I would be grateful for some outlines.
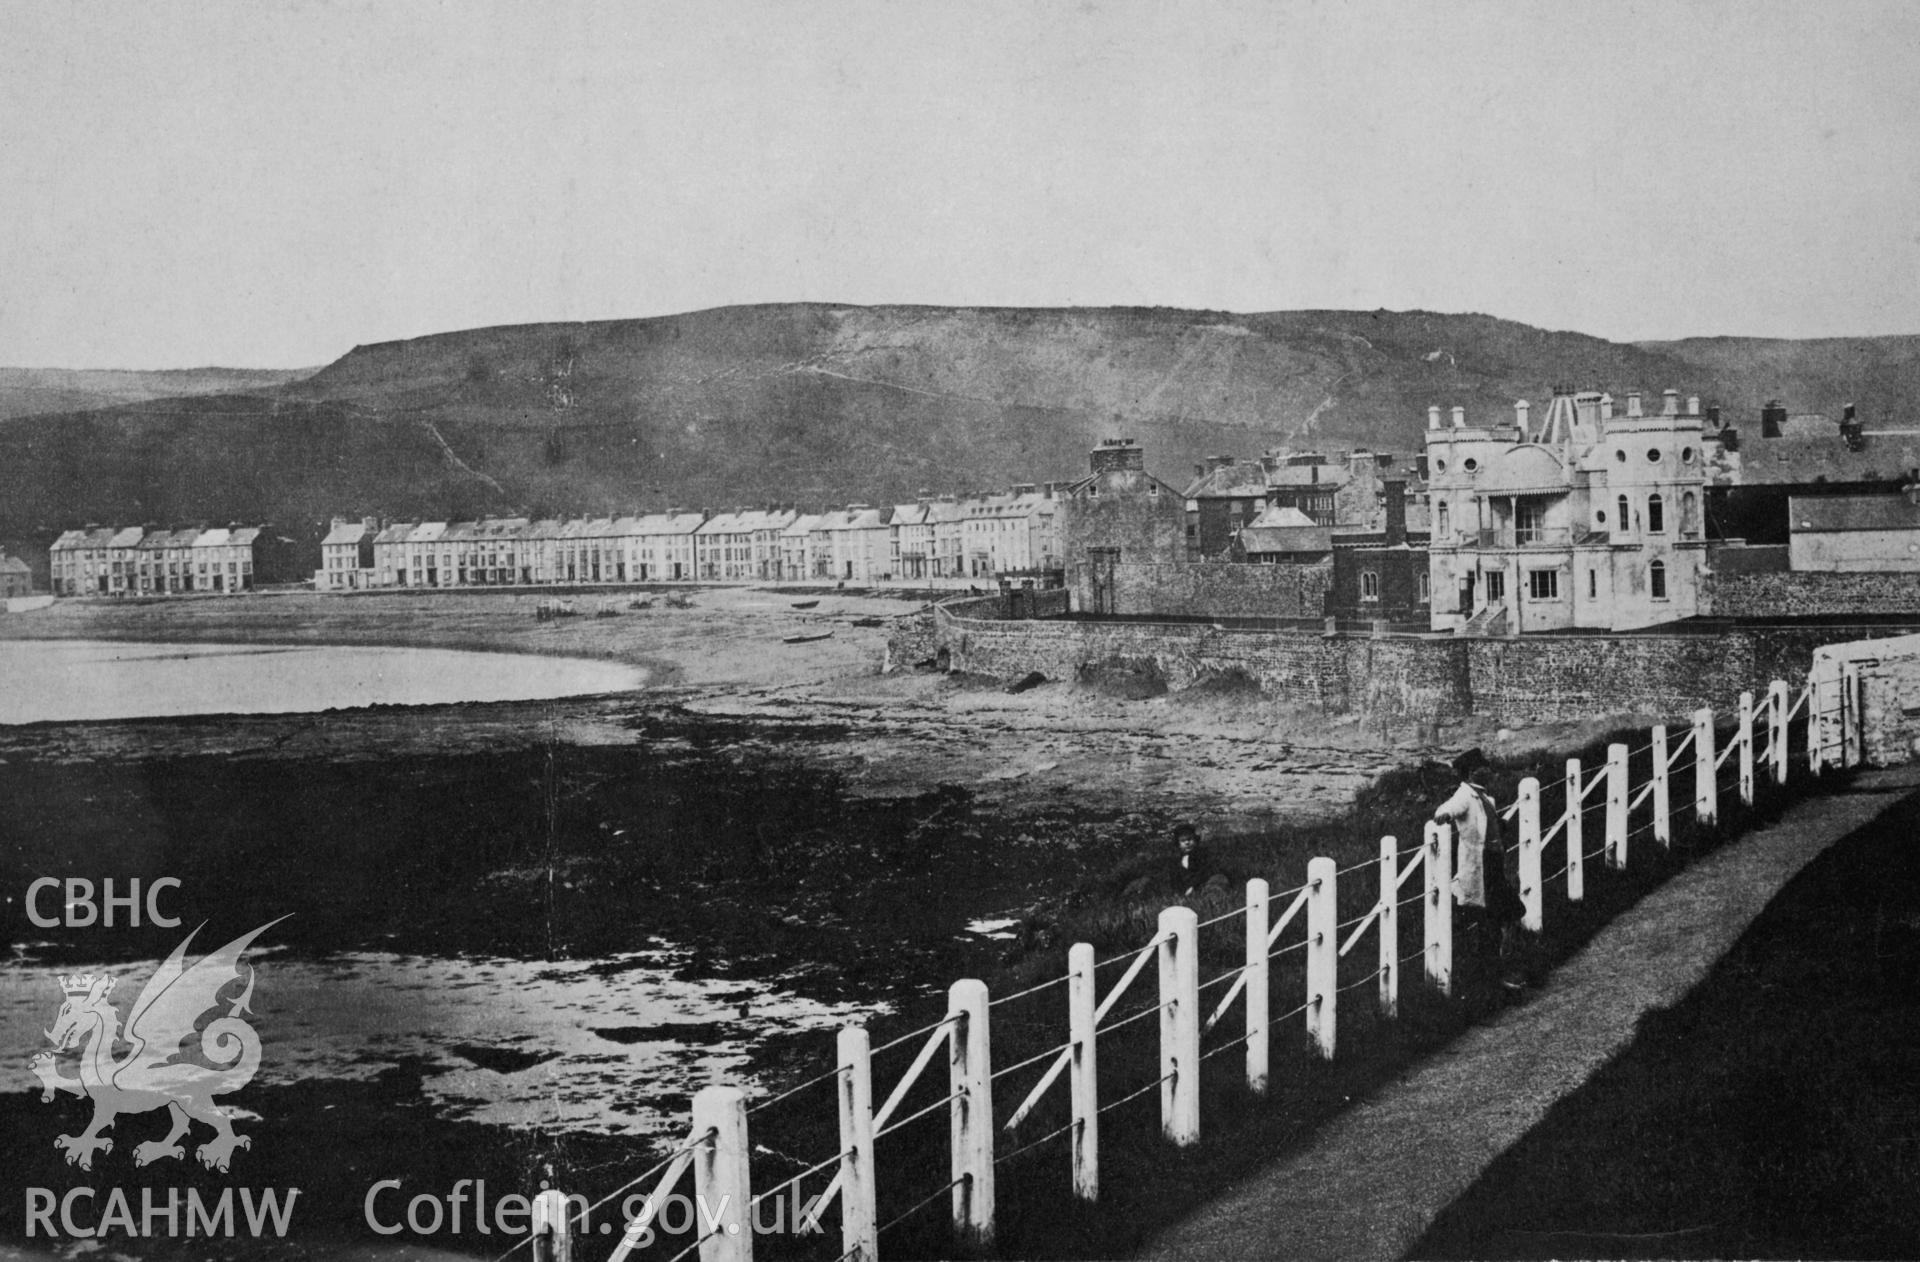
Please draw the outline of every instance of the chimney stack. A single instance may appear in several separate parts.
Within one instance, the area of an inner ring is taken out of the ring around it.
[[[1516,423],[1524,441],[1529,432],[1529,417],[1530,405],[1527,400],[1522,399],[1515,402]]]
[[[1638,390],[1632,390],[1627,393],[1627,415],[1629,419],[1643,417],[1642,393]]]
[[[1405,542],[1407,529],[1406,523],[1405,480],[1401,478],[1390,478],[1383,481],[1385,508],[1385,523],[1386,545],[1395,546]]]
[[[1456,405],[1451,408],[1451,423],[1453,428],[1465,428],[1465,410],[1463,406]]]
[[[1777,438],[1782,435],[1787,416],[1785,408],[1776,398],[1768,401],[1762,408],[1761,418],[1763,438]]]
[[[1849,451],[1859,452],[1865,449],[1864,427],[1857,417],[1854,405],[1847,404],[1839,427],[1839,431],[1843,441]]]
[[[1689,395],[1687,399],[1686,415],[1696,417],[1700,415],[1700,400],[1699,396],[1693,396]]]
[[[1144,471],[1144,453],[1131,437],[1103,439],[1098,447],[1090,454],[1091,470],[1095,474],[1126,471]]]
[[[1603,393],[1599,400],[1601,421],[1606,422],[1614,419],[1614,400],[1610,393]],[[1636,396],[1630,394],[1629,398],[1631,407]],[[1632,415],[1639,415],[1635,411]]]
[[[1441,428],[1441,408],[1437,405],[1431,405],[1428,409],[1428,430],[1437,430]]]
[[[1680,398],[1678,390],[1673,388],[1669,388],[1663,391],[1663,399],[1662,416],[1679,416],[1680,408]]]

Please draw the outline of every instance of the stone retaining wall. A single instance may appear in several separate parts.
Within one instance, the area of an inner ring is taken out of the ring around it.
[[[1117,664],[1154,670],[1175,691],[1228,674],[1245,674],[1272,697],[1329,711],[1425,721],[1453,719],[1472,714],[1512,724],[1573,720],[1620,712],[1681,716],[1705,705],[1723,712],[1736,708],[1740,691],[1762,693],[1773,678],[1803,686],[1816,646],[1860,637],[1860,631],[1833,627],[1739,628],[1715,635],[1586,635],[1489,639],[1443,636],[1385,636],[1230,628],[1195,623],[1006,621],[992,602],[953,602],[936,610],[933,638],[951,669],[1012,679],[1036,670],[1054,680],[1072,680],[1084,667]]]
[[[1474,711],[1511,723],[1545,722],[1619,712],[1682,715],[1704,706],[1724,712],[1737,706],[1741,691],[1763,692],[1771,680],[1780,678],[1796,689],[1805,683],[1815,647],[1852,634],[1829,628],[1739,628],[1716,635],[1652,635],[1469,639],[1470,689]]]
[[[1716,617],[1753,618],[1864,614],[1920,614],[1920,573],[1865,572],[1716,573],[1703,588],[1703,613]]]
[[[1113,598],[1111,613],[1136,617],[1183,616],[1218,618],[1318,618],[1324,615],[1326,594],[1332,583],[1331,560],[1310,565],[1195,562],[1177,564],[1123,563],[1112,566]],[[1092,584],[1088,564],[1083,561],[1071,567],[1069,586],[1076,592],[1081,608],[1087,608]]]

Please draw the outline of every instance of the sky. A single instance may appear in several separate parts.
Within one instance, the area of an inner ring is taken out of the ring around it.
[[[806,3],[799,0],[582,3],[0,0],[0,364],[63,367],[310,366],[363,344],[482,325],[648,316],[740,303],[797,301],[1015,306],[1143,305],[1257,311],[1332,307],[1473,311],[1621,340],[1724,334],[1802,338],[1920,331],[1920,3],[1511,2]]]

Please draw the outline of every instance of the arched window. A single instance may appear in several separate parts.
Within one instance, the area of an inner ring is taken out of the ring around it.
[[[1618,497],[1617,506],[1618,515],[1617,522],[1617,530],[1623,533],[1628,530],[1630,523],[1630,508],[1627,496],[1623,495]]]
[[[1691,536],[1699,533],[1700,527],[1697,495],[1690,490],[1683,494],[1681,529],[1684,534]]]
[[[1650,593],[1653,599],[1662,600],[1667,598],[1666,568],[1663,561],[1655,560],[1650,564],[1649,571]]]
[[[1437,507],[1438,534],[1444,539],[1450,535],[1450,523],[1449,506],[1443,501]]]
[[[1647,510],[1647,528],[1650,533],[1664,533],[1664,508],[1663,499],[1657,492],[1649,496]]]

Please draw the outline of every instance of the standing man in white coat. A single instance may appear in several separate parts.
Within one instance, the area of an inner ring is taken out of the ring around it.
[[[1518,924],[1520,905],[1507,877],[1505,851],[1499,835],[1497,808],[1487,786],[1492,768],[1480,749],[1472,749],[1458,757],[1452,764],[1461,781],[1457,790],[1434,811],[1434,820],[1451,825],[1457,843],[1452,886],[1453,899],[1461,912],[1461,924],[1471,957],[1481,966],[1501,955],[1508,926]],[[1526,983],[1516,975],[1502,976],[1502,984],[1517,990]]]

